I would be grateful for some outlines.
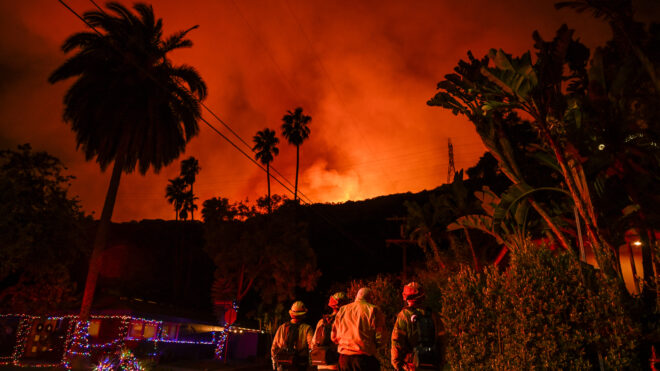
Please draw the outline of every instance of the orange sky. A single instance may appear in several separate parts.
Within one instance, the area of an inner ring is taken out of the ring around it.
[[[255,131],[268,127],[280,133],[281,117],[299,105],[312,117],[310,138],[301,147],[300,190],[314,202],[335,202],[361,199],[394,193],[432,189],[442,184],[447,178],[447,137],[453,141],[456,170],[473,166],[485,150],[470,123],[442,109],[425,105],[434,94],[436,85],[470,49],[478,58],[494,46],[518,55],[532,47],[531,33],[537,28],[547,40],[562,23],[567,23],[588,46],[595,46],[610,35],[606,26],[586,15],[577,15],[568,10],[554,11],[552,0],[452,1],[439,0],[423,1],[220,0],[198,1],[153,0],[155,16],[163,18],[166,35],[199,24],[200,28],[189,34],[195,46],[174,52],[173,61],[195,66],[210,87],[206,104],[250,144]],[[79,196],[85,211],[99,216],[109,179],[109,171],[102,173],[95,162],[85,162],[82,153],[75,150],[74,135],[61,119],[63,96],[69,83],[47,84],[47,77],[66,57],[58,48],[68,35],[84,29],[84,25],[55,0],[0,1],[0,148],[12,148],[27,141],[37,150],[45,150],[61,159],[75,177],[70,191]],[[266,175],[204,124],[200,123],[200,134],[190,142],[183,157],[196,156],[202,168],[194,187],[200,202],[215,196],[252,201],[266,193]],[[178,159],[159,173],[123,175],[112,220],[119,221],[174,217],[172,206],[164,198],[167,180],[179,175]],[[280,153],[272,165],[293,182],[295,171],[295,150],[281,138]],[[89,0],[68,0],[70,6],[81,13],[93,7]],[[205,112],[204,117],[225,133],[223,126]],[[273,193],[286,193],[282,187],[273,182]]]

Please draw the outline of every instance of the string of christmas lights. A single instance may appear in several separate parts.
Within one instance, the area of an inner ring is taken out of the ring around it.
[[[216,345],[215,354],[215,359],[220,360],[224,359],[225,355],[225,350],[227,345],[229,332],[232,330],[232,324],[228,324],[220,333],[220,337]],[[232,301],[232,307],[237,316],[239,307],[236,301]],[[236,331],[231,331],[234,332]]]
[[[164,343],[183,344],[204,345],[212,345],[216,343],[213,341],[203,341],[183,340],[164,340],[162,339],[158,342]]]
[[[68,354],[78,356],[84,357],[88,357],[92,354],[90,353],[89,334],[89,329],[90,321],[76,321],[75,328],[73,336],[71,340],[71,344],[68,351]]]
[[[113,371],[117,370],[128,371],[143,371],[144,369],[138,360],[131,351],[125,348],[122,348],[112,354],[110,354],[103,358],[100,362],[94,369],[96,371]]]
[[[162,339],[162,334],[164,326],[163,323],[160,323],[157,328],[156,333],[156,335],[154,339],[154,343],[153,352],[148,355],[153,358],[157,358],[159,355],[158,349],[158,345],[159,339]]]
[[[68,358],[69,350],[72,339],[73,333],[73,328],[76,323],[76,321],[69,321],[67,327],[66,336],[63,349],[64,347],[62,358],[62,366],[67,370],[71,368]]]
[[[12,355],[8,357],[0,357],[0,365],[12,365],[20,367],[33,367],[37,368],[62,367],[68,370],[72,368],[69,362],[70,355],[89,357],[92,351],[107,353],[108,349],[113,349],[120,359],[126,341],[154,341],[154,351],[151,356],[158,356],[158,343],[204,345],[216,345],[215,354],[217,359],[222,359],[225,351],[229,333],[241,333],[245,332],[262,333],[265,331],[240,327],[226,326],[219,332],[212,332],[212,341],[193,340],[163,339],[164,321],[126,315],[91,315],[91,320],[116,319],[122,320],[118,331],[117,339],[103,344],[95,344],[90,342],[89,331],[90,321],[84,322],[78,321],[78,315],[40,316],[17,313],[9,314],[0,314],[0,318],[13,318],[20,319],[17,327],[15,344]],[[57,364],[49,363],[34,363],[24,364],[19,361],[24,355],[26,345],[35,323],[39,320],[44,321],[68,321],[61,362]],[[156,326],[156,335],[149,339],[129,337],[130,325],[135,322]],[[140,370],[127,354],[124,354],[124,364],[126,368],[119,368],[123,370]],[[238,305],[233,301],[233,309],[238,311]],[[96,368],[103,371],[102,365],[102,361]],[[133,355],[133,359],[137,362]]]
[[[25,349],[26,341],[33,323],[33,319],[31,318],[23,317],[19,322],[16,337],[16,345],[13,352],[11,364],[18,366],[20,362],[19,361],[23,354]]]

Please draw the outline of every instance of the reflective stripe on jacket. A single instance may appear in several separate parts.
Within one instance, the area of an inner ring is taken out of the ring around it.
[[[332,329],[331,338],[334,343],[338,344],[338,353],[346,355],[357,355],[362,354],[371,356],[375,356],[377,347],[381,340],[384,326],[384,316],[378,307],[363,300],[358,300],[352,303],[342,306],[336,316]]]

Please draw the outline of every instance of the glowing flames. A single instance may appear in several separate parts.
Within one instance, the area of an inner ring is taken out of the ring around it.
[[[302,189],[309,189],[314,190],[312,194],[306,194],[313,200],[321,199],[326,202],[340,202],[352,199],[360,199],[366,197],[361,190],[361,180],[359,174],[353,170],[349,170],[343,173],[329,167],[326,160],[321,159],[316,161],[313,165],[305,170],[302,175]]]

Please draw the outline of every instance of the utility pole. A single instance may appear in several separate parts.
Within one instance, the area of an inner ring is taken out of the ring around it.
[[[392,221],[396,221],[401,222],[400,227],[400,239],[386,239],[386,246],[388,247],[392,245],[400,246],[402,249],[402,280],[404,283],[407,282],[407,246],[411,244],[415,245],[416,242],[405,237],[404,222],[408,219],[405,217],[390,217],[385,220]]]

